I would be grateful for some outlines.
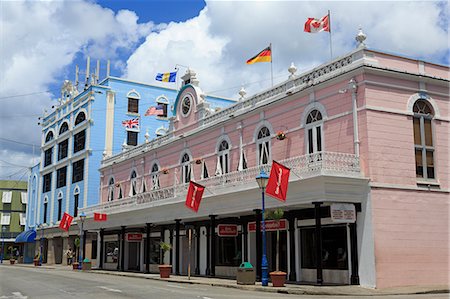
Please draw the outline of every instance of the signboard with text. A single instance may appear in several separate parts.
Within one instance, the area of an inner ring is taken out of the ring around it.
[[[356,220],[356,213],[355,206],[354,204],[342,203],[333,203],[330,207],[330,211],[332,222],[339,223],[354,223]]]
[[[218,227],[218,236],[223,237],[234,237],[238,236],[238,229],[237,225],[229,224],[219,224]]]
[[[128,233],[127,236],[127,241],[135,242],[142,241],[142,237],[143,238],[141,233]]]
[[[280,219],[279,221],[273,220],[266,220],[265,223],[266,227],[266,231],[270,231],[285,230],[287,229],[287,220],[285,219]],[[256,222],[249,222],[248,225],[248,231],[251,232],[255,232],[256,230]]]

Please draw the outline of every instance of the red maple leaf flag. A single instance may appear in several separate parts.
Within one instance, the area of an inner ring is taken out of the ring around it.
[[[64,212],[64,214],[60,222],[59,227],[63,230],[68,231],[70,227],[71,223],[73,219],[73,216],[69,215],[68,213]]]
[[[312,18],[307,18],[309,19],[305,22],[304,29],[305,32],[314,33],[316,33],[324,31],[330,32],[329,15],[326,15],[320,19]]]
[[[283,165],[275,161],[273,161],[269,179],[266,188],[266,194],[267,194],[282,201],[286,201],[288,185],[290,172],[290,169]]]
[[[99,222],[103,221],[107,221],[107,214],[99,213],[94,213],[94,221],[99,221]]]
[[[196,212],[198,212],[198,211],[202,197],[205,187],[192,181],[190,181],[188,192],[186,197],[186,201],[185,203],[186,207]]]

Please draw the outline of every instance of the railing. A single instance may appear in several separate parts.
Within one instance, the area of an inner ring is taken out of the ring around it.
[[[15,238],[22,232],[3,232],[2,234],[1,232],[0,239],[8,239]]]
[[[329,152],[321,152],[277,161],[291,169],[291,180],[297,180],[322,175],[328,175],[350,177],[361,177],[359,158],[353,154]],[[96,211],[107,211],[109,213],[142,208],[146,205],[153,204],[164,200],[173,199],[179,196],[184,196],[187,191],[187,184],[179,184],[179,185],[153,190],[120,200],[107,202],[80,209],[88,215]],[[220,186],[243,186],[256,187],[255,177],[259,174],[262,168],[268,175],[272,165],[265,165],[248,168],[241,171],[235,171],[219,176],[215,176],[201,180],[197,180],[198,183],[207,187],[216,187],[215,190],[220,189]],[[222,193],[234,192],[235,189],[229,189],[223,188]]]

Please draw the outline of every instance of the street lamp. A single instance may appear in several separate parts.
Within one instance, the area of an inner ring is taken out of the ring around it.
[[[43,244],[44,236],[43,223],[39,224],[38,226],[41,231],[40,249],[39,261],[39,265],[42,265],[43,257]]]
[[[6,226],[2,225],[2,244],[1,248],[0,263],[3,263],[4,255],[4,246],[5,236]]]
[[[261,266],[262,274],[261,283],[262,281],[262,286],[268,286],[268,263],[266,253],[266,238],[265,215],[265,202],[264,191],[268,181],[269,177],[264,171],[265,170],[261,169],[260,173],[256,178],[258,185],[261,190],[262,198],[262,243],[263,249]]]
[[[80,216],[79,217],[81,222],[80,231],[80,247],[79,252],[80,250],[79,259],[79,269],[82,269],[82,258],[84,253],[83,250],[83,238],[82,234],[83,232],[83,228],[84,222],[86,218],[86,216],[84,212],[81,212]]]

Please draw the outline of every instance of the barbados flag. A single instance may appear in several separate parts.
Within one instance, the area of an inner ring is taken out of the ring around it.
[[[172,72],[168,73],[158,73],[156,76],[155,80],[163,82],[176,82],[176,78],[177,72]]]

